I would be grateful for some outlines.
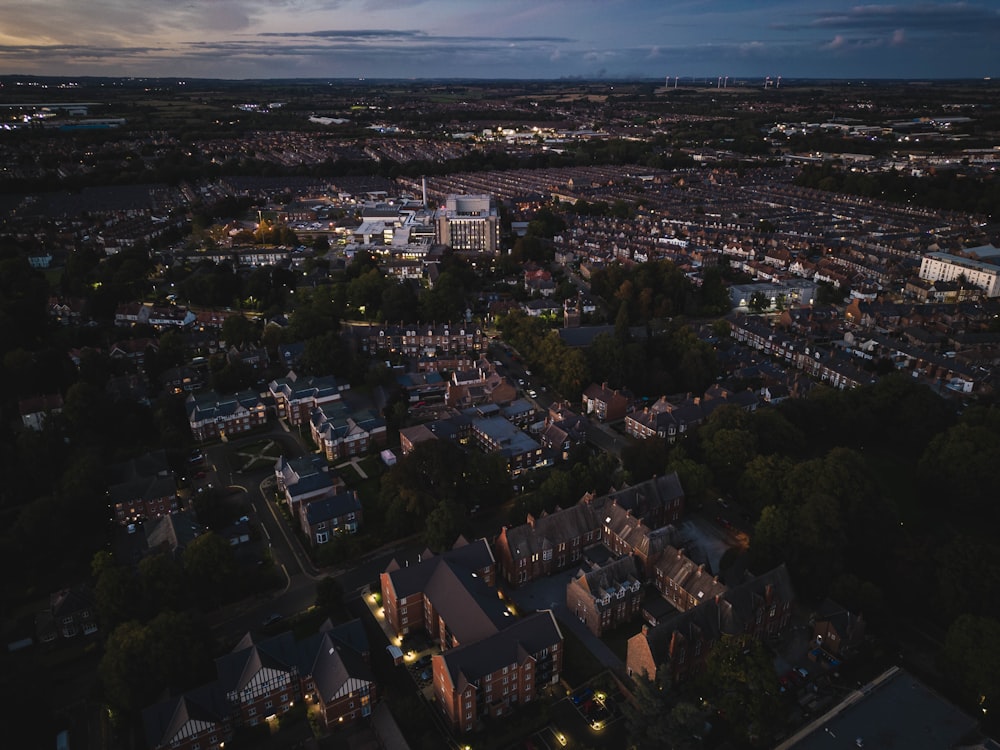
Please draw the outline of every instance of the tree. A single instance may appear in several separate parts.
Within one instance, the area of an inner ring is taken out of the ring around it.
[[[424,535],[426,543],[431,550],[437,552],[443,551],[451,548],[459,534],[464,517],[463,508],[457,502],[445,499],[427,516]]]
[[[729,727],[756,747],[768,744],[782,717],[782,709],[778,696],[778,687],[772,659],[759,641],[743,642],[739,637],[723,636],[713,646],[706,660],[706,668],[699,681],[705,698],[717,707]]]
[[[948,629],[941,658],[945,670],[962,689],[969,703],[985,710],[995,709],[1000,696],[1000,622],[993,618],[965,614],[956,619]]]
[[[245,316],[238,314],[229,315],[224,321],[221,332],[221,337],[228,346],[235,346],[239,347],[252,342],[256,336],[255,326]]]
[[[228,541],[217,534],[210,531],[195,538],[182,552],[182,563],[189,580],[200,594],[203,601],[218,601],[222,589],[234,583],[235,561],[232,548]]]

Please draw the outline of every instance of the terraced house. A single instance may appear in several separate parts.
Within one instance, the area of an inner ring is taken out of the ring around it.
[[[267,409],[258,392],[249,389],[238,393],[225,395],[210,391],[189,395],[186,401],[189,423],[193,437],[197,441],[211,440],[223,436],[230,437],[248,432],[258,427],[266,425],[267,419]]]
[[[313,714],[325,729],[349,724],[369,715],[379,694],[369,666],[369,648],[363,625],[358,619],[334,627],[328,619],[315,635],[297,643],[290,631],[264,640],[247,633],[230,653],[216,660],[217,679],[213,682],[151,706],[142,713],[149,749],[219,750],[224,747],[237,727],[257,725],[286,713],[300,700],[305,700]]]
[[[269,389],[275,401],[275,407],[279,418],[286,418],[291,425],[297,426],[309,423],[313,410],[341,399],[341,393],[351,387],[348,383],[339,383],[333,376],[315,377],[299,377],[292,369],[284,378],[276,379],[269,384]]]
[[[586,495],[574,506],[537,517],[529,515],[524,525],[503,528],[495,543],[496,556],[502,574],[508,583],[521,584],[549,575],[579,563],[587,546],[601,542],[617,555],[637,555],[645,567],[653,558],[662,541],[654,531],[680,519],[683,514],[684,502],[683,490],[676,472],[598,497],[591,494]]]

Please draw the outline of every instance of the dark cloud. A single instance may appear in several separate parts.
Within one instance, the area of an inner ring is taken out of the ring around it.
[[[771,28],[782,31],[827,30],[838,32],[890,33],[901,28],[941,33],[972,33],[979,34],[992,30],[1000,32],[1000,12],[994,8],[961,2],[957,3],[924,3],[913,5],[858,5],[846,10],[820,10],[803,15],[803,20],[772,24]]]

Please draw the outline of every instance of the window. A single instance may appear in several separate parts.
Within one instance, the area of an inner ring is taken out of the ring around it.
[[[257,712],[256,708],[251,706],[248,710],[248,715],[251,716],[255,716]]]
[[[551,561],[552,557],[552,553],[553,554],[551,549],[547,549],[543,551],[543,560],[546,561]]]
[[[265,703],[265,709],[269,709],[273,707],[273,701],[269,699]]]
[[[329,531],[318,531],[316,534],[316,544],[326,544],[329,540]]]

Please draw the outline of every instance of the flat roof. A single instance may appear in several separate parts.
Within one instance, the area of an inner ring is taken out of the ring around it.
[[[978,727],[978,722],[909,673],[895,666],[870,683],[848,695],[841,703],[778,746],[776,750],[830,750],[842,747],[855,747],[856,739],[862,739],[865,750],[951,750]]]

